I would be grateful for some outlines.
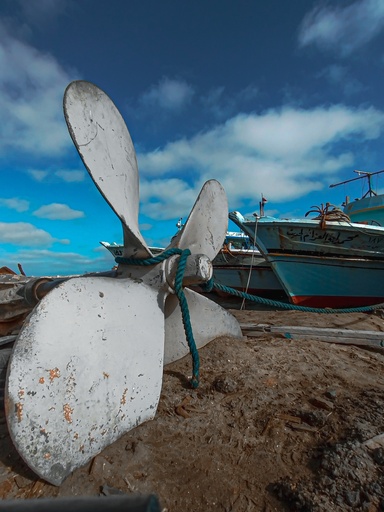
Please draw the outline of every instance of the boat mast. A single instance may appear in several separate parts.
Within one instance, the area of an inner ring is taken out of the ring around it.
[[[373,176],[384,172],[384,170],[377,171],[372,173],[360,170],[355,170],[354,172],[360,175],[359,176],[359,177],[347,180],[339,183],[333,184],[332,183],[329,187],[331,188],[344,184],[354,181],[366,178],[368,182],[368,191],[364,194],[362,198],[366,198],[369,194],[369,197],[376,196],[377,194],[372,188],[371,178]]]
[[[263,217],[264,215],[264,207],[267,200],[263,195],[262,193],[261,195],[261,201],[259,203],[260,217]]]

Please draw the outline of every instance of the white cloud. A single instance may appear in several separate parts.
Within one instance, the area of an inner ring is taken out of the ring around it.
[[[191,99],[194,94],[194,88],[182,80],[177,80],[163,77],[157,85],[152,87],[140,97],[140,101],[144,106],[149,107],[156,106],[169,111],[177,111],[183,108]]]
[[[51,55],[42,53],[33,47],[17,39],[7,31],[4,25],[0,21],[0,116],[2,120],[0,127],[0,155],[10,149],[33,155],[44,156],[56,156],[61,154],[70,144],[67,130],[63,121],[62,106],[62,98],[66,86],[70,81],[68,75]]]
[[[169,179],[155,179],[149,180],[141,179],[140,186],[140,197],[143,205],[140,211],[149,217],[161,220],[187,215],[193,205],[198,193],[197,188],[189,186],[185,181],[175,178]]]
[[[29,169],[27,172],[33,179],[40,182],[44,181],[47,177],[51,176],[55,176],[61,180],[67,183],[76,183],[85,181],[86,177],[86,172],[82,170],[65,170],[51,171],[45,170]]]
[[[100,253],[93,257],[73,252],[66,252],[52,251],[45,249],[30,249],[26,250],[22,249],[17,252],[13,251],[9,253],[2,251],[0,254],[2,261],[6,261],[9,268],[17,269],[17,264],[21,263],[24,270],[28,276],[53,276],[83,274],[91,272],[110,270],[114,264],[113,258],[105,249],[105,253]]]
[[[305,110],[288,107],[270,110],[261,114],[238,115],[208,132],[199,134],[189,140],[184,139],[167,144],[164,149],[137,155],[142,178],[155,177],[150,183],[142,180],[141,197],[146,206],[142,211],[147,215],[164,219],[185,216],[187,207],[192,205],[202,182],[215,177],[222,183],[233,205],[240,206],[244,201],[253,200],[263,193],[275,202],[296,199],[316,190],[321,190],[331,177],[341,170],[353,166],[355,157],[352,152],[340,149],[343,142],[354,140],[358,152],[358,144],[378,138],[384,127],[384,114],[373,108],[351,108],[341,105]],[[180,179],[172,178],[177,172]]]
[[[140,223],[139,227],[140,231],[147,231],[151,229],[152,229],[153,225],[149,223]]]
[[[34,179],[37,181],[41,182],[42,181],[49,175],[49,173],[48,171],[38,170],[28,170],[28,174]]]
[[[28,210],[30,205],[29,201],[18,198],[0,198],[0,205],[4,206],[8,208],[16,211],[20,213]]]
[[[3,244],[10,244],[18,246],[43,247],[48,247],[57,242],[63,244],[68,244],[68,240],[61,240],[53,238],[49,233],[41,229],[36,228],[35,226],[29,223],[22,222],[12,223],[6,223],[0,222],[0,238]]]
[[[366,44],[379,34],[384,26],[384,2],[381,0],[358,0],[344,7],[334,6],[317,6],[305,16],[299,31],[299,45],[303,47],[311,44],[315,44],[322,48],[336,52],[343,56],[347,56],[360,47]]]
[[[208,93],[197,96],[194,87],[182,80],[176,80],[163,77],[158,84],[152,86],[140,96],[139,101],[144,108],[152,113],[154,108],[162,109],[164,111],[179,112],[194,100],[205,113],[212,115],[215,119],[220,120],[226,119],[235,113],[244,110],[249,110],[249,106],[253,104],[259,93],[258,89],[254,85],[250,85],[232,95],[222,86],[211,89]]]
[[[377,138],[384,123],[384,115],[373,108],[363,109],[349,109],[343,106],[336,105],[328,108],[317,108],[308,110],[285,108],[280,111],[272,110],[261,116],[248,115],[238,116],[229,122],[224,133],[225,137],[235,137],[235,142],[249,150],[255,151],[259,154],[277,158],[296,158],[313,153],[316,149],[323,148],[330,143],[349,138],[360,133],[367,139]]]
[[[77,218],[81,218],[85,216],[84,212],[77,210],[71,209],[68,205],[57,203],[53,203],[51,204],[42,206],[37,210],[33,212],[34,216],[51,220],[72,220]]]
[[[61,178],[64,181],[70,183],[77,182],[81,182],[85,180],[86,175],[85,171],[79,170],[76,171],[72,170],[60,170],[54,173],[57,177]]]

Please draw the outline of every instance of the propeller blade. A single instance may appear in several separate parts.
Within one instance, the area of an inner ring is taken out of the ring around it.
[[[158,291],[142,282],[104,277],[79,277],[64,282],[43,298],[25,323],[16,341],[9,367],[5,393],[5,403],[8,425],[11,437],[22,458],[41,478],[57,486],[75,469],[83,465],[126,432],[155,415],[161,390],[164,346],[164,320],[163,305],[158,303]]]
[[[183,228],[173,239],[169,247],[189,248],[192,254],[205,254],[212,261],[224,243],[228,223],[228,207],[226,194],[220,183],[215,180],[209,180],[204,185]],[[216,337],[223,335],[236,336],[241,336],[241,329],[236,319],[222,307],[209,299],[190,289],[184,288],[184,292],[187,300],[196,347],[200,348]],[[177,297],[173,295],[168,295],[165,305],[165,342],[164,365],[187,355],[190,350],[187,342],[180,308]]]
[[[186,288],[184,290],[188,304],[192,328],[197,350],[202,347],[212,340],[220,336],[227,336],[242,337],[240,325],[233,315],[223,308],[208,298],[190,289]],[[189,353],[189,347],[185,335],[180,308],[177,297],[171,294],[167,296],[165,304],[165,341],[164,364],[180,359]]]
[[[74,81],[68,85],[64,94],[64,113],[69,132],[86,168],[100,192],[122,222],[124,234],[125,257],[147,258],[152,256],[150,251],[140,232],[138,224],[139,200],[139,184],[138,169],[135,151],[128,129],[120,113],[112,101],[103,91],[93,84],[85,81]]]
[[[192,254],[206,254],[212,261],[222,246],[226,235],[228,223],[228,205],[225,190],[217,180],[209,180],[203,186],[199,195],[183,228],[173,239],[169,247],[177,247],[183,249],[190,249]]]

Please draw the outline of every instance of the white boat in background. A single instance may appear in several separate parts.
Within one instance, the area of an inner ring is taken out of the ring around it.
[[[270,264],[293,304],[314,307],[344,308],[372,305],[384,302],[384,227],[353,223],[346,220],[328,220],[326,216],[329,204],[317,219],[279,219],[271,217],[258,217],[246,220],[239,212],[233,212],[228,215],[252,240],[255,232],[257,237],[254,241],[265,258]],[[336,210],[331,210],[331,218],[335,219]],[[341,216],[346,215],[339,210]]]
[[[384,172],[383,170],[372,173],[364,171],[356,170],[355,172],[360,175],[356,178],[355,178],[331,185],[330,188],[345,184],[359,180],[366,179],[368,184],[368,190],[363,194],[361,198],[350,201],[348,195],[344,204],[344,213],[347,214],[352,222],[376,225],[384,226],[384,194],[379,194],[373,190],[372,183],[372,177],[380,174]]]

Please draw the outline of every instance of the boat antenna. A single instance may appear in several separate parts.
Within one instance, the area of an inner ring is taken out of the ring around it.
[[[375,196],[378,194],[372,189],[371,178],[373,176],[384,172],[384,170],[377,171],[372,173],[360,170],[355,170],[354,172],[360,175],[358,176],[360,177],[350,179],[339,183],[333,184],[332,183],[329,187],[331,188],[344,184],[358,180],[362,179],[367,178],[368,184],[368,191],[364,194],[363,198],[367,197],[369,195],[370,197]]]

